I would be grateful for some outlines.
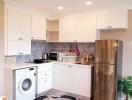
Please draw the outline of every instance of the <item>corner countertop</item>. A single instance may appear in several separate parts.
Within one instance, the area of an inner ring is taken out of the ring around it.
[[[53,64],[64,64],[73,65],[71,66],[77,65],[85,67],[92,67],[92,64],[88,65],[79,64],[75,64],[70,62],[62,62],[56,61],[52,61],[50,62],[37,64],[33,63],[29,62],[31,63],[27,62],[29,63],[23,63],[25,62],[21,63],[17,63],[13,65],[7,65],[6,69],[7,68],[12,70],[16,70],[26,68],[33,66],[35,67],[42,64],[48,64],[46,63],[50,64],[48,63]]]

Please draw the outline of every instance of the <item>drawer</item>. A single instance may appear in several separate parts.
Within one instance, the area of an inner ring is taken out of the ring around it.
[[[38,94],[46,91],[50,89],[52,89],[52,79],[45,78],[43,79],[38,80],[37,88],[37,92]]]
[[[38,79],[47,78],[52,78],[52,71],[50,69],[49,71],[39,72],[38,75]]]
[[[52,63],[47,63],[43,64],[39,64],[38,67],[38,72],[42,72],[48,70],[52,70]]]

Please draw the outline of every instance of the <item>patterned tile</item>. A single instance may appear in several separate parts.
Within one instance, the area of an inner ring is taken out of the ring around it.
[[[21,56],[16,56],[16,62],[29,62],[34,60],[32,59],[41,59],[42,54],[45,52],[55,52],[53,51],[62,52],[68,52],[70,49],[70,44],[72,48],[75,46],[75,43],[48,43],[44,41],[38,40],[33,40],[31,43],[31,50],[32,48],[31,53],[31,55]],[[82,57],[84,55],[89,54],[93,54],[94,56],[95,44],[93,43],[89,43],[85,42],[87,43],[78,43],[78,47],[80,52],[80,57]]]

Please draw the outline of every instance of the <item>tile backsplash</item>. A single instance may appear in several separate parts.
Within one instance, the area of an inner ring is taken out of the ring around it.
[[[16,56],[16,62],[29,62],[34,60],[32,59],[41,59],[43,53],[46,52],[51,52],[55,51],[60,52],[68,52],[70,49],[70,44],[72,48],[75,44],[76,43],[53,43],[37,40],[33,40],[31,44],[31,49],[32,47],[31,53],[32,53],[31,55],[21,56]],[[94,54],[95,46],[95,44],[93,43],[78,43],[78,47],[80,52],[80,57],[81,57],[86,54],[88,53],[89,54]]]

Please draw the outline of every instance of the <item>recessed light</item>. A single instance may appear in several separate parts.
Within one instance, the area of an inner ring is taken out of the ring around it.
[[[88,1],[84,4],[88,5],[92,5],[94,3],[92,1]]]
[[[61,6],[56,7],[59,9],[57,10],[63,10],[65,8]]]

